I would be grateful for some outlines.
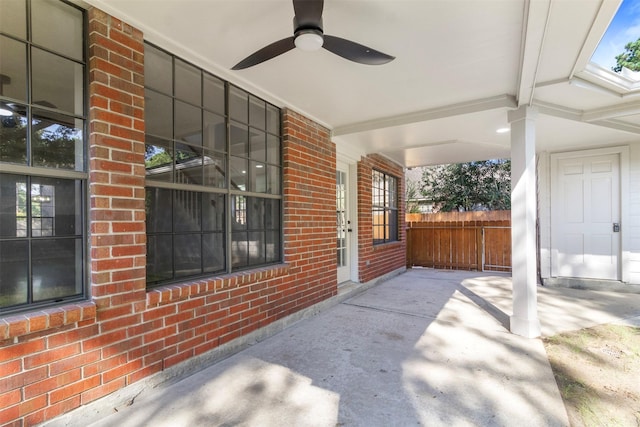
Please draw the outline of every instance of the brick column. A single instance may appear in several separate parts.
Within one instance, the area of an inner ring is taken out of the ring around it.
[[[145,215],[144,118],[144,50],[142,33],[123,22],[92,7],[89,11],[89,53],[90,93],[89,106],[90,133],[89,146],[90,189],[91,295],[97,306],[97,320],[100,325],[100,335],[83,343],[84,351],[90,350],[93,346],[102,348],[102,357],[124,353],[141,344],[141,339],[128,335],[126,328],[141,322],[141,312],[146,307],[145,275],[146,253]],[[83,396],[83,404],[126,384],[126,374],[142,367],[139,360],[120,370],[110,386],[107,377],[102,377],[102,387],[92,390],[92,394]]]

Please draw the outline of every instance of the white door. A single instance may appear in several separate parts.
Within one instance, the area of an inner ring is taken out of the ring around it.
[[[602,155],[570,158],[556,158],[555,175],[552,185],[551,213],[552,221],[552,275],[556,277],[569,277],[620,280],[620,154],[606,154]]]
[[[339,167],[336,172],[336,207],[337,229],[337,279],[339,284],[350,279],[350,234],[352,230],[348,207],[348,201],[349,173],[348,167]]]

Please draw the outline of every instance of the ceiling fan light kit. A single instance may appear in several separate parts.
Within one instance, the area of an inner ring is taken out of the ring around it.
[[[349,40],[334,36],[324,35],[323,30],[322,15],[324,0],[292,0],[295,14],[293,19],[294,29],[294,35],[270,44],[258,50],[234,66],[231,70],[242,70],[274,58],[295,48],[307,51],[315,51],[323,48],[337,55],[354,62],[369,65],[380,65],[393,61],[394,57]]]
[[[294,42],[296,47],[302,50],[311,52],[319,50],[323,46],[324,40],[321,33],[316,30],[302,30],[296,34]]]

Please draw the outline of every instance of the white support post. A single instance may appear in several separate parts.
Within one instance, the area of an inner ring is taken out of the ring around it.
[[[511,127],[511,210],[512,250],[513,314],[510,319],[510,329],[512,333],[529,338],[540,336],[540,325],[537,312],[537,279],[536,212],[535,127],[535,121],[537,117],[537,110],[533,107],[524,106],[516,110],[509,112],[508,117]]]

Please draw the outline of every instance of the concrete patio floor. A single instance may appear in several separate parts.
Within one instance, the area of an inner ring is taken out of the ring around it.
[[[142,388],[131,404],[111,404],[113,399],[95,403],[46,424],[50,426],[85,426],[99,416],[93,427],[166,426],[461,426],[566,426],[568,419],[541,340],[523,338],[509,333],[507,328],[511,307],[510,276],[488,273],[412,269],[332,306],[312,317],[300,321],[271,337],[179,381]],[[604,323],[624,321],[637,324],[640,314],[640,295],[558,288],[538,287],[539,312],[544,336]]]

